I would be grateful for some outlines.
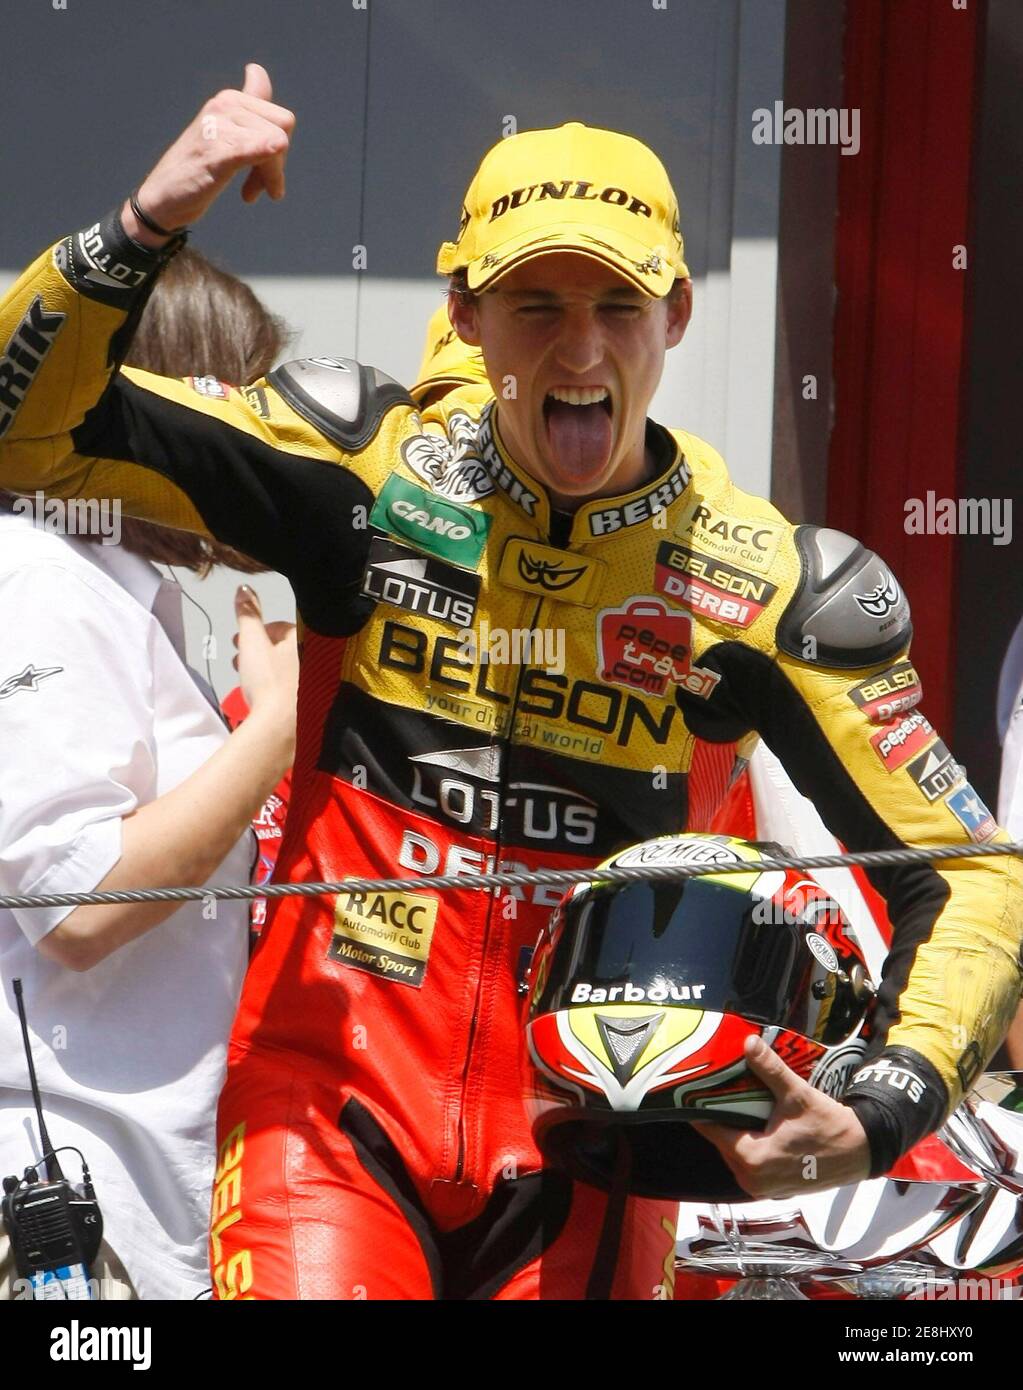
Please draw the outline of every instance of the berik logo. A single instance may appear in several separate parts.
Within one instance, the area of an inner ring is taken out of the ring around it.
[[[864,595],[854,594],[855,600],[862,610],[872,616],[883,617],[893,610],[901,601],[902,596],[899,586],[889,571],[882,569],[878,571],[876,587]]]
[[[41,367],[65,321],[66,314],[45,311],[42,296],[36,296],[11,336],[4,355],[0,362],[0,438],[4,435],[13,423],[35,375]]]
[[[919,676],[909,661],[901,661],[849,690],[848,696],[863,712],[870,721],[876,723],[886,723],[897,715],[915,707],[923,696]]]
[[[524,486],[504,461],[496,444],[493,431],[493,402],[489,402],[480,415],[477,436],[477,448],[480,457],[496,484],[530,517],[535,516],[539,498]]]
[[[960,783],[965,781],[965,771],[955,760],[940,738],[924,753],[909,763],[907,770],[928,801],[934,802]]]
[[[365,595],[460,629],[471,626],[474,620],[480,585],[479,576],[428,557],[377,536],[371,541],[361,592]]]
[[[413,782],[410,800],[434,813],[435,817],[464,827],[468,832],[494,837],[500,823],[503,843],[543,842],[582,847],[595,843],[598,803],[567,788],[529,782],[510,782],[506,785],[501,817],[500,766],[500,746],[495,744],[476,748],[451,749],[412,756]]]
[[[670,506],[674,500],[683,494],[691,479],[691,472],[684,458],[680,457],[677,464],[666,480],[640,497],[622,505],[610,506],[594,510],[589,515],[590,534],[596,537],[614,532],[622,528],[643,523]]]
[[[595,599],[603,564],[592,558],[512,536],[506,543],[501,558],[498,576],[501,584],[531,593],[550,597],[558,602],[587,605]]]
[[[30,663],[23,671],[0,682],[0,699],[9,698],[20,691],[37,691],[41,680],[60,672],[64,669],[59,667],[45,668],[36,668]]]
[[[510,211],[525,205],[532,201],[555,200],[570,200],[600,201],[606,204],[622,207],[631,214],[648,218],[652,217],[652,207],[623,189],[613,186],[598,187],[592,181],[570,180],[548,181],[512,190],[502,195],[493,202],[489,219],[491,223]]]
[[[530,586],[536,585],[549,592],[556,592],[570,586],[586,572],[586,566],[569,567],[559,562],[550,562],[529,554],[524,548],[518,557],[518,570],[521,578]]]

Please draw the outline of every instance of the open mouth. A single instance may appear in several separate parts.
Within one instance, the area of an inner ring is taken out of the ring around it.
[[[581,481],[592,477],[608,466],[612,445],[612,401],[610,391],[605,387],[555,387],[544,397],[543,410],[548,446],[552,460],[560,472],[567,477],[575,476]]]
[[[552,412],[559,407],[565,406],[581,410],[595,405],[600,406],[604,413],[610,417],[613,411],[611,396],[607,388],[600,387],[578,388],[558,387],[547,393],[543,403],[544,418],[548,421]]]

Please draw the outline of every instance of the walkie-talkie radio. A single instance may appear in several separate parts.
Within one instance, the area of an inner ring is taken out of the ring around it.
[[[10,1176],[3,1179],[2,1219],[10,1241],[18,1275],[29,1282],[34,1300],[86,1300],[92,1297],[90,1269],[100,1248],[103,1228],[102,1218],[85,1159],[76,1148],[83,1170],[82,1192],[78,1192],[63,1175],[52,1145],[46,1128],[30,1044],[20,978],[13,982],[37,1118],[46,1179],[40,1179],[37,1167],[28,1166],[23,1177]]]

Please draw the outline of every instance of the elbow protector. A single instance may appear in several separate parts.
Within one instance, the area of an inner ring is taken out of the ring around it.
[[[806,524],[796,529],[794,537],[802,568],[800,583],[777,625],[777,644],[780,650],[808,663],[844,669],[856,669],[882,663],[908,647],[912,634],[908,601],[890,570],[876,554],[848,535],[826,528]]]

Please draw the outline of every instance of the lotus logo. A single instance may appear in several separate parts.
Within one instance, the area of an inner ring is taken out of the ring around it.
[[[585,564],[574,568],[566,568],[561,564],[531,557],[523,548],[518,557],[518,570],[521,578],[530,585],[538,585],[549,593],[568,588],[584,574],[586,569]]]
[[[878,585],[865,595],[854,595],[856,601],[863,611],[873,616],[883,617],[898,605],[902,597],[900,589],[893,576],[887,571],[880,571],[878,578]]]

